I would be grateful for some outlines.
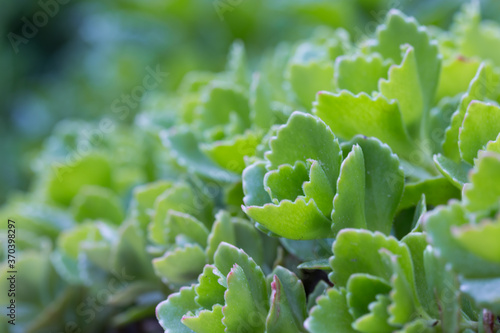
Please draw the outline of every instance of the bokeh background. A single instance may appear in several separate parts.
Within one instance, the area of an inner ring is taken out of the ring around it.
[[[10,192],[27,190],[31,183],[34,161],[44,141],[59,121],[66,119],[96,120],[110,112],[113,101],[139,84],[147,73],[145,68],[158,66],[169,75],[157,88],[158,92],[173,93],[185,73],[193,69],[219,71],[223,69],[229,46],[236,39],[243,40],[251,61],[281,41],[293,41],[307,37],[316,26],[345,27],[354,36],[370,32],[384,17],[388,8],[395,7],[418,18],[421,23],[446,27],[456,11],[464,1],[460,0],[268,0],[124,0],[106,2],[89,0],[20,0],[4,2],[0,11],[0,74],[0,157],[0,204],[4,202]],[[482,1],[485,19],[500,19],[500,1]],[[123,121],[132,123],[134,113],[141,107],[133,105],[130,116],[124,117]]]

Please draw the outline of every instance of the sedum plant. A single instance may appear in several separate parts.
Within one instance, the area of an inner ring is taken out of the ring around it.
[[[97,125],[74,121],[62,123],[47,141],[35,165],[36,183],[29,193],[11,197],[0,215],[22,222],[19,266],[32,273],[21,298],[23,323],[11,332],[53,332],[73,323],[84,331],[103,330],[149,320],[155,315],[165,332],[361,332],[365,333],[402,332],[500,332],[499,210],[500,205],[500,95],[498,55],[493,51],[500,47],[500,26],[481,21],[477,2],[464,5],[448,31],[423,26],[397,10],[391,10],[374,34],[353,37],[345,30],[317,29],[308,39],[292,44],[283,43],[262,56],[261,62],[248,59],[242,43],[233,43],[226,68],[221,73],[191,72],[185,76],[176,94],[146,94],[133,125],[118,125],[71,159]],[[99,311],[94,309],[92,319],[80,313],[90,296],[99,299]],[[111,289],[112,280],[120,283]]]

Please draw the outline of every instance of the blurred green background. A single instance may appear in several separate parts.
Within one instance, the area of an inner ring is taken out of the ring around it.
[[[447,27],[453,14],[465,1],[461,0],[274,0],[120,0],[111,2],[70,0],[20,0],[3,3],[0,13],[0,33],[3,37],[0,43],[0,157],[0,205],[10,192],[29,189],[34,159],[41,148],[44,140],[60,120],[76,118],[93,121],[111,113],[124,94],[130,94],[143,80],[149,69],[158,69],[169,74],[155,90],[162,92],[174,92],[184,74],[192,69],[218,71],[223,69],[230,44],[236,39],[242,39],[248,52],[250,64],[260,55],[283,40],[292,41],[307,37],[316,26],[346,27],[354,38],[372,33],[375,26],[382,22],[388,8],[397,8],[418,18],[421,23]],[[482,1],[485,18],[500,18],[500,1]],[[130,113],[120,121],[131,122],[140,106],[133,102],[129,108]]]

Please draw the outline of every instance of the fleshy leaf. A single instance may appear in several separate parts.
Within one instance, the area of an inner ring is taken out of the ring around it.
[[[207,243],[208,231],[202,222],[199,221],[190,215],[174,211],[170,211],[167,216],[166,227],[166,240],[168,244],[175,244],[178,237],[182,237],[184,242],[186,241],[197,244],[204,248]]]
[[[250,114],[253,125],[264,130],[268,130],[275,121],[275,116],[271,107],[272,95],[272,89],[266,77],[256,72],[253,76],[250,91],[250,102],[251,112]]]
[[[337,184],[337,193],[334,199],[334,210],[332,213],[332,229],[334,234],[347,227],[363,229],[367,227],[365,215],[365,203],[364,199],[365,193],[365,171],[363,153],[362,149],[358,145],[354,145],[352,150],[342,164],[340,175]]]
[[[391,303],[389,296],[383,295],[377,295],[376,300],[369,305],[369,313],[357,319],[353,324],[353,328],[360,332],[367,333],[392,332],[396,328],[388,323],[389,317],[388,308]]]
[[[240,174],[245,168],[244,156],[251,156],[255,155],[257,147],[260,143],[261,137],[252,131],[248,131],[242,135],[235,136],[230,139],[218,141],[211,143],[205,143],[200,145],[201,150],[217,164],[224,169],[228,170],[237,174]]]
[[[424,260],[426,279],[429,287],[429,291],[435,298],[435,302],[431,303],[438,307],[440,314],[441,323],[444,332],[459,332],[460,310],[460,296],[457,276],[450,268],[448,265],[444,265],[434,253],[434,249],[430,246],[428,246],[424,253]]]
[[[193,189],[188,184],[179,183],[168,189],[158,197],[155,202],[153,220],[149,227],[149,238],[158,244],[165,245],[167,244],[166,228],[167,218],[170,211],[174,210],[181,213],[189,214],[202,221],[206,221],[209,219],[208,214],[211,214],[211,204],[203,202],[200,198],[197,197]]]
[[[500,200],[500,154],[486,152],[481,154],[473,171],[470,176],[470,184],[464,185],[463,196],[463,201],[466,208],[472,211],[488,210],[497,206]]]
[[[333,188],[339,174],[341,159],[341,152],[337,140],[325,123],[310,115],[298,112],[294,112],[291,116],[287,124],[281,127],[278,131],[277,136],[272,138],[270,142],[271,152],[266,153],[266,158],[270,163],[270,168],[275,169],[284,164],[295,165],[296,162],[301,161],[306,164],[308,160],[314,160],[319,162],[329,180],[330,184]]]
[[[358,95],[354,95],[350,92],[346,91],[342,91],[338,94],[334,94],[326,92],[319,92],[314,107],[313,112],[325,122],[332,130],[337,135],[342,139],[349,140],[357,134],[376,137],[391,147],[393,151],[404,158],[408,158],[410,153],[414,150],[413,144],[403,123],[402,117],[396,102],[390,102],[382,96],[372,97],[364,93]]]
[[[412,271],[410,254],[406,245],[399,243],[393,236],[386,236],[378,232],[373,233],[366,230],[352,230],[346,229],[339,233],[333,246],[333,250],[334,256],[330,259],[330,264],[333,270],[331,274],[331,279],[336,285],[341,287],[346,285],[351,275],[358,273],[368,274],[390,281],[392,274],[391,270],[387,269],[384,260],[379,252],[380,249],[385,249],[398,257],[398,261],[404,266],[406,276],[412,276]]]
[[[222,305],[215,305],[211,311],[207,310],[203,310],[199,312],[196,316],[192,315],[184,315],[181,321],[184,325],[188,327],[197,333],[224,333],[225,327],[222,321],[223,316],[222,309]]]
[[[349,308],[349,311],[354,318],[357,319],[365,315],[370,312],[369,309],[370,304],[376,300],[377,295],[388,295],[391,289],[390,284],[383,280],[377,277],[364,274],[353,274],[349,280],[347,286],[347,300]]]
[[[266,204],[271,202],[270,196],[266,191],[264,187],[264,178],[267,171],[266,167],[266,163],[262,162],[257,162],[247,167],[243,172],[242,179],[243,177],[243,189],[245,194],[244,201],[245,205],[250,206],[262,206]]]
[[[380,53],[383,57],[392,59],[396,63],[401,63],[402,59],[401,50],[401,46],[407,44],[411,45],[415,51],[415,58],[418,69],[418,74],[422,92],[423,105],[424,109],[428,109],[434,98],[440,72],[441,62],[437,42],[432,40],[426,28],[418,25],[415,19],[407,17],[397,10],[391,9],[384,24],[377,29],[377,36],[378,42],[373,48],[373,50]]]
[[[218,283],[219,276],[213,272],[217,269],[212,265],[206,265],[203,270],[203,272],[198,279],[199,283],[195,287],[196,294],[195,301],[201,306],[206,309],[211,309],[216,304],[224,305],[224,293],[226,289],[225,287]]]
[[[123,209],[117,196],[110,189],[94,186],[84,186],[73,200],[71,206],[75,219],[80,222],[86,219],[95,220],[105,220],[117,224],[121,223],[124,218]]]
[[[478,60],[474,58],[467,58],[460,55],[443,61],[443,65],[441,69],[439,84],[436,95],[436,100],[438,101],[447,96],[454,96],[460,93],[467,91],[470,82],[474,77],[480,64]]]
[[[267,192],[276,204],[283,200],[288,200],[292,201],[296,198],[304,195],[302,187],[303,183],[309,179],[308,172],[304,163],[302,162],[298,162],[293,166],[285,164],[279,166],[277,170],[273,170],[267,173],[264,179],[264,185]]]
[[[474,100],[483,101],[494,97],[496,93],[496,84],[499,80],[496,74],[491,66],[485,64],[481,64],[475,76],[471,82],[467,92],[462,97],[458,110],[453,114],[451,124],[447,129],[445,135],[445,139],[443,146],[444,155],[457,162],[460,160],[460,153],[458,145],[459,133],[461,127],[469,104]]]
[[[271,285],[272,292],[271,295],[271,303],[269,312],[266,321],[266,333],[295,332],[303,332],[302,323],[306,312],[301,310],[300,317],[297,317],[297,313],[294,310],[293,305],[300,301],[304,311],[305,309],[305,294],[303,291],[300,299],[294,299],[295,293],[288,294],[278,275],[274,275]]]
[[[112,179],[111,168],[109,160],[100,154],[91,154],[77,160],[75,163],[63,165],[53,164],[53,170],[54,174],[50,180],[47,188],[49,197],[57,203],[64,205],[69,205],[71,201],[83,185],[94,185],[109,188],[112,183]]]
[[[373,92],[378,90],[378,85],[379,79],[387,77],[387,74],[390,63],[383,60],[381,56],[376,53],[368,56],[364,55],[346,56],[341,56],[336,59],[335,81],[338,89],[344,89],[356,94],[363,92],[370,94]]]
[[[425,195],[427,204],[435,206],[448,203],[449,199],[460,198],[460,191],[444,177],[439,177],[435,178],[429,178],[416,183],[406,183],[404,191],[399,207],[399,210],[417,205],[423,194]]]
[[[317,302],[317,305],[312,308],[309,318],[306,320],[304,326],[311,333],[320,333],[333,331],[334,332],[353,333],[357,332],[351,326],[354,319],[349,312],[346,297],[346,292],[342,289],[332,288],[327,291],[326,295],[320,297]]]
[[[252,277],[246,275],[244,269],[235,263],[227,276],[227,283],[228,287],[225,296],[225,305],[223,308],[224,319],[222,320],[228,332],[234,332],[241,331],[242,328],[252,330],[252,332],[260,332],[264,333],[265,329],[265,318],[267,314],[267,300],[256,298],[251,284],[255,282]]]
[[[479,150],[484,148],[490,140],[495,140],[500,132],[500,107],[493,105],[475,101],[470,103],[465,115],[459,135],[459,147],[462,159],[471,164],[474,164],[474,160],[477,156]]]
[[[203,153],[200,150],[198,141],[191,129],[186,127],[179,127],[169,132],[163,132],[160,134],[164,145],[170,149],[172,156],[174,156],[179,164],[184,167],[190,172],[194,173],[207,178],[229,183],[237,181],[238,179],[237,175],[231,171],[225,170],[216,164]]]
[[[419,125],[425,111],[426,105],[424,104],[426,101],[424,94],[423,88],[427,88],[420,83],[418,67],[414,48],[407,45],[401,65],[398,66],[394,65],[389,69],[388,79],[379,81],[379,88],[381,93],[388,99],[397,101],[402,115],[403,120],[406,125],[409,132],[416,138],[419,136]]]
[[[318,207],[325,216],[330,216],[333,208],[333,199],[335,194],[334,190],[336,190],[330,186],[328,178],[323,169],[320,165],[318,161],[312,161],[312,163],[309,172],[309,180],[303,183],[303,192],[306,197],[306,201],[312,199],[316,203]]]
[[[214,256],[215,265],[217,268],[224,276],[228,275],[235,264],[243,271],[246,280],[248,280],[248,287],[254,302],[260,307],[263,307],[268,301],[267,289],[264,275],[260,267],[256,264],[254,260],[248,256],[245,252],[232,245],[223,242],[219,246]]]
[[[184,315],[190,311],[195,311],[199,306],[194,302],[195,294],[194,285],[188,288],[186,287],[180,289],[178,293],[171,294],[167,299],[159,304],[156,309],[156,316],[161,326],[162,326],[166,333],[195,333],[190,329],[182,324],[181,320]]]
[[[465,249],[454,236],[452,231],[454,227],[459,227],[470,224],[470,222],[466,215],[463,207],[455,201],[446,207],[439,208],[429,213],[424,224],[429,237],[430,242],[435,250],[437,255],[452,266],[455,271],[460,273],[467,278],[480,278],[500,276],[500,264],[496,264],[486,260]]]
[[[218,125],[224,125],[230,123],[230,119],[232,114],[241,122],[243,128],[249,128],[249,112],[250,114],[248,99],[244,91],[239,87],[233,84],[219,81],[212,81],[210,85],[205,91],[202,96],[202,106],[200,110],[200,121],[202,129],[208,129]]]
[[[151,221],[150,213],[153,209],[156,198],[166,190],[172,186],[170,182],[161,180],[155,182],[140,186],[136,187],[133,192],[135,200],[133,203],[133,213],[140,223],[141,227],[145,227]]]
[[[279,205],[271,204],[267,204],[262,207],[251,206],[243,208],[246,214],[269,230],[283,237],[291,239],[303,239],[301,240],[329,237],[331,234],[331,221],[324,216],[316,205],[314,201],[306,202],[304,198],[299,197],[293,202],[286,200],[279,203]]]
[[[463,279],[461,282],[461,291],[466,294],[473,298],[477,305],[477,306],[486,308],[496,313],[500,313],[500,278],[496,277],[497,278],[481,279]]]
[[[441,154],[436,154],[438,155],[434,155],[434,161],[437,167],[442,174],[458,188],[462,189],[463,185],[468,182],[468,174],[472,168],[468,163],[461,161],[458,163],[452,160]]]
[[[289,79],[291,87],[299,102],[306,110],[310,110],[310,109],[315,98],[316,93],[321,90],[325,90],[329,91],[333,90],[333,83],[334,73],[333,64],[328,62],[312,61],[306,64],[302,63],[292,63],[289,68]]]
[[[168,251],[161,257],[153,259],[153,266],[157,275],[161,277],[166,283],[175,286],[184,285],[195,281],[200,271],[202,271],[207,261],[205,253],[203,249],[198,245],[188,244],[182,248],[177,248],[173,251]]]
[[[457,228],[453,228],[452,231],[455,239],[466,249],[472,253],[486,260],[500,264],[500,217],[497,221],[483,220],[479,224],[467,226],[467,225]]]
[[[365,216],[367,223],[367,228],[373,231],[377,230],[387,234],[390,232],[395,213],[403,194],[404,178],[404,173],[399,163],[397,156],[393,154],[389,147],[375,138],[368,138],[361,136],[357,136],[352,140],[341,147],[357,144],[363,149],[365,176]]]

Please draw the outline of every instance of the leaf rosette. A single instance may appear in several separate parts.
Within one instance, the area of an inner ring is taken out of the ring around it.
[[[265,153],[264,161],[258,161],[246,168],[243,174],[244,202],[244,210],[261,228],[279,236],[291,239],[313,239],[334,237],[341,229],[348,227],[375,230],[388,234],[391,230],[393,217],[403,192],[404,175],[397,158],[386,145],[375,139],[359,136],[341,146],[329,127],[317,117],[299,112],[294,112],[287,123],[279,128],[275,137],[270,140],[270,150]]]

